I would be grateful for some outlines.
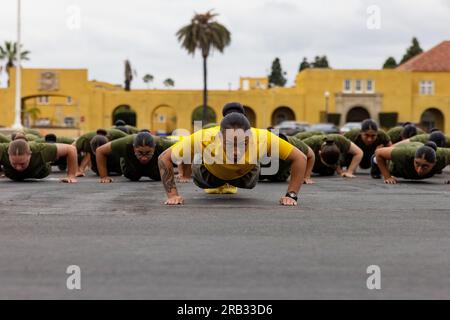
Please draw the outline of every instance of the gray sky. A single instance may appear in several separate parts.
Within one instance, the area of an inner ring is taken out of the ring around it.
[[[197,54],[194,58],[181,48],[175,36],[176,31],[190,20],[194,13],[213,9],[221,15],[217,18],[232,32],[232,42],[223,55],[216,52],[209,58],[209,87],[217,89],[237,88],[239,76],[267,76],[273,58],[279,57],[288,77],[288,85],[292,85],[300,62],[304,56],[312,60],[315,55],[326,54],[333,68],[359,68],[368,69],[379,68],[388,56],[393,55],[398,61],[410,43],[413,36],[417,36],[423,48],[428,49],[441,41],[450,39],[450,1],[442,0],[376,0],[366,1],[346,0],[342,1],[330,0],[156,0],[22,0],[23,31],[22,36],[25,48],[31,51],[31,60],[24,63],[24,67],[73,68],[89,68],[89,78],[114,83],[123,83],[123,60],[129,58],[138,75],[131,88],[146,88],[141,78],[147,73],[154,75],[155,80],[151,87],[163,88],[162,81],[169,77],[175,80],[176,88],[200,89],[202,85],[201,57]],[[16,0],[6,0],[2,5],[0,23],[0,41],[16,39]],[[369,29],[367,23],[377,16],[366,12],[370,5],[376,5],[380,10],[380,29]]]

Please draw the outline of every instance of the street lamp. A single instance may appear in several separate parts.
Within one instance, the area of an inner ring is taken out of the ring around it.
[[[21,0],[18,0],[17,15],[17,31],[16,54],[16,82],[15,105],[15,120],[13,125],[13,129],[22,129],[21,112],[21,71]]]
[[[328,103],[330,95],[330,92],[329,91],[325,91],[324,93],[325,101],[325,122],[328,123],[328,116],[329,108]]]

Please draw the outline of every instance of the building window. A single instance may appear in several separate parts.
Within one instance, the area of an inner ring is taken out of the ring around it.
[[[351,80],[347,79],[345,80],[344,81],[344,90],[342,90],[346,93],[350,93],[352,89],[351,86]]]
[[[75,125],[75,121],[73,117],[65,117],[64,119],[64,123],[66,127],[74,127]]]
[[[374,81],[370,79],[368,79],[366,83],[366,92],[371,93],[375,92],[374,91]]]
[[[67,96],[66,99],[66,104],[68,105],[72,105],[72,101],[73,103],[72,98],[71,96]]]
[[[166,121],[166,119],[164,115],[160,115],[159,118],[159,123],[165,123]]]
[[[38,96],[37,101],[37,103],[41,105],[45,105],[49,103],[49,97],[47,96]]]
[[[434,93],[434,81],[424,80],[425,81],[420,81],[419,90],[420,94],[423,95],[433,95]]]
[[[250,85],[249,80],[244,80],[243,83],[243,90],[248,90],[250,89]]]
[[[358,80],[360,79],[356,80],[355,81],[355,92],[357,93],[361,93],[362,91],[362,80]]]

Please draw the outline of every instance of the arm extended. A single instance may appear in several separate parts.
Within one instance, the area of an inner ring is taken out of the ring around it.
[[[57,158],[64,157],[68,158],[67,159],[67,166],[68,168],[67,173],[67,177],[61,179],[62,182],[71,183],[75,183],[77,182],[76,177],[78,165],[77,162],[78,161],[77,156],[77,152],[76,148],[72,145],[62,144],[56,143],[58,144],[55,144],[57,148]]]
[[[158,164],[160,172],[161,180],[164,186],[167,195],[167,199],[165,202],[166,205],[172,205],[183,204],[184,200],[178,193],[176,186],[174,173],[172,161],[172,150],[169,148],[164,151],[158,158]]]
[[[304,183],[307,184],[312,184],[314,183],[312,179],[311,180],[311,176],[315,161],[315,155],[313,151],[309,146],[308,148],[307,159],[306,170],[304,179]]]
[[[297,148],[293,148],[286,160],[291,161],[291,176],[288,187],[288,192],[294,192],[298,194],[303,183],[307,164],[307,157],[300,151]],[[297,201],[289,197],[283,196],[280,200],[280,204],[290,206],[297,205]]]
[[[387,165],[387,161],[392,159],[391,158],[391,154],[394,147],[385,147],[387,148],[383,148],[377,149],[375,153],[376,159],[377,164],[384,178],[384,182],[388,184],[396,184],[397,182],[396,178],[392,176],[391,175],[388,169]]]
[[[347,152],[353,156],[350,164],[346,172],[342,172],[344,173],[340,174],[344,177],[349,177],[351,178],[356,177],[353,174],[356,169],[361,161],[363,157],[363,152],[357,145],[352,142],[349,151]]]
[[[95,156],[96,154],[96,159],[98,172],[100,177],[100,182],[103,183],[110,183],[114,180],[112,178],[108,176],[107,161],[107,156],[112,152],[111,143],[112,142],[109,142],[105,144],[96,149]]]

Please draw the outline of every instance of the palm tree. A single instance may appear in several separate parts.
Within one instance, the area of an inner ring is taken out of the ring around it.
[[[132,70],[130,61],[128,59],[126,60],[125,61],[125,91],[130,91],[131,82],[133,79],[133,74],[135,74],[136,73]]]
[[[6,60],[6,64],[5,68],[9,78],[9,74],[10,68],[14,67],[17,59],[17,44],[16,42],[5,41],[4,46],[0,46],[0,60]],[[21,51],[21,60],[29,60],[29,57],[30,51],[26,50]]]
[[[6,70],[10,69],[10,68],[14,67],[16,61],[17,53],[17,44],[16,42],[4,41],[4,47],[0,46],[0,60],[5,60],[7,61],[6,66]],[[21,59],[24,60],[29,60],[28,54],[29,56],[30,52],[30,51],[26,50],[22,51],[21,49]]]
[[[150,83],[154,80],[154,76],[150,74],[146,74],[143,78],[144,83],[146,83],[148,88],[149,88],[149,83]]]
[[[216,49],[222,53],[225,47],[229,45],[231,41],[231,34],[227,28],[214,20],[217,15],[210,10],[203,14],[195,14],[191,21],[191,23],[179,29],[176,35],[182,47],[188,51],[188,53],[194,55],[196,50],[200,50],[203,60],[203,81],[204,85],[203,94],[203,109],[202,118],[205,122],[207,103],[207,59],[212,49]]]
[[[36,120],[37,120],[41,113],[41,109],[40,111],[39,107],[34,106],[26,110],[26,115],[33,121],[33,125]]]
[[[173,87],[174,87],[175,83],[173,79],[169,78],[167,78],[163,83],[166,88]]]

